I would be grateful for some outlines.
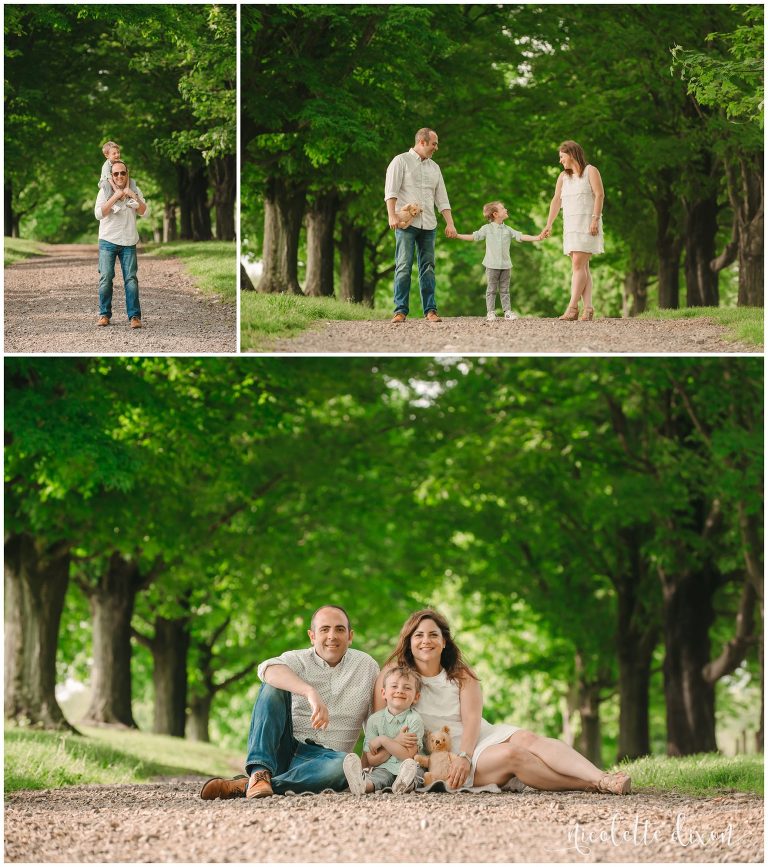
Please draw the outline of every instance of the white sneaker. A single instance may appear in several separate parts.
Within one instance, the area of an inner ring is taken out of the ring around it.
[[[404,760],[392,785],[393,794],[398,794],[405,793],[411,790],[419,767],[415,760],[410,758]]]
[[[139,202],[133,199],[129,199],[126,203],[127,207],[134,209],[137,209],[139,206]]]
[[[515,320],[518,318],[517,316],[513,311],[509,310],[504,313],[504,316],[505,320]]]
[[[360,757],[354,753],[350,753],[343,759],[343,770],[349,786],[350,792],[355,795],[362,795],[366,794],[366,781],[364,776]]]
[[[495,312],[489,312],[486,317],[487,321],[495,321],[497,318]]]

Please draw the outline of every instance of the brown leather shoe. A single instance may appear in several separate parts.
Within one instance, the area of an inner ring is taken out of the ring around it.
[[[251,775],[249,780],[246,794],[246,798],[250,799],[267,797],[274,794],[273,790],[270,784],[271,776],[270,772],[264,770],[262,771],[254,771]]]
[[[402,323],[406,321],[406,316],[403,312],[399,312],[395,314],[391,320],[391,323],[397,324]]]
[[[213,778],[209,779],[203,786],[200,793],[200,797],[204,800],[225,799],[240,798],[245,796],[246,790],[248,783],[248,777],[244,775],[239,775],[233,779]]]
[[[110,323],[110,318],[105,315],[101,315],[97,321],[97,326],[108,326]]]
[[[429,310],[426,315],[426,320],[430,322],[442,322],[442,320],[439,316],[435,310]]]
[[[130,321],[130,328],[137,329],[142,327],[141,321],[139,317],[133,317]]]

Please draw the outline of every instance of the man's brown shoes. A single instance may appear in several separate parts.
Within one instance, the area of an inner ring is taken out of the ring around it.
[[[270,783],[271,779],[271,775],[267,770],[256,771],[251,774],[248,784],[246,795],[248,799],[268,797],[274,794],[273,790]]]
[[[406,321],[406,315],[401,312],[396,312],[391,321],[392,324],[398,324],[402,323]]]
[[[442,319],[440,318],[435,310],[429,310],[426,315],[426,320],[429,322],[442,322]]]
[[[110,323],[110,318],[105,315],[101,315],[97,321],[97,326],[108,326]]]
[[[133,317],[130,321],[130,327],[133,329],[138,329],[142,327],[141,321],[139,317]]]
[[[201,789],[200,797],[205,800],[223,799],[240,798],[245,796],[249,778],[244,775],[240,775],[232,779],[214,778],[208,780]]]

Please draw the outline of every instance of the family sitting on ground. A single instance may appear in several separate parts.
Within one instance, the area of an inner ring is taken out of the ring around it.
[[[471,234],[459,234],[455,227],[445,185],[440,168],[431,158],[438,147],[438,134],[427,126],[416,133],[414,148],[393,158],[388,167],[384,185],[389,225],[395,232],[394,314],[391,321],[396,324],[404,323],[408,315],[413,260],[416,253],[422,306],[427,322],[440,322],[436,304],[435,258],[436,208],[446,220],[445,236],[470,241],[485,241],[486,297],[486,319],[496,321],[496,294],[500,295],[505,320],[518,319],[512,310],[509,294],[511,268],[510,241],[540,241],[550,236],[553,224],[562,206],[564,227],[563,252],[571,258],[572,275],[569,304],[560,320],[571,321],[579,320],[579,300],[584,304],[581,320],[593,320],[592,291],[593,286],[589,265],[590,255],[604,253],[602,222],[604,191],[599,170],[587,163],[583,148],[574,141],[563,142],[557,151],[563,170],[557,180],[546,225],[537,236],[525,235],[505,225],[508,213],[502,202],[493,200],[482,208],[487,224]]]
[[[207,781],[199,794],[204,800],[265,797],[277,794],[348,790],[358,796],[389,788],[396,794],[431,785],[448,789],[484,788],[520,791],[526,786],[548,791],[572,790],[623,795],[630,792],[631,780],[625,773],[606,774],[566,744],[507,724],[492,725],[482,718],[483,700],[479,680],[464,660],[444,617],[432,609],[417,610],[404,624],[396,647],[381,669],[370,655],[350,647],[354,635],[345,609],[330,604],[315,611],[308,632],[311,648],[289,651],[260,663],[257,673],[262,683],[251,718],[244,774],[231,779],[214,778]],[[362,758],[353,751],[364,723],[365,738]],[[429,758],[421,754],[427,741],[433,746]]]

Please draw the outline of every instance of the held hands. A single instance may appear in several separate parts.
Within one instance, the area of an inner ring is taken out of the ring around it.
[[[317,691],[313,690],[306,696],[312,710],[310,721],[313,729],[317,729],[322,730],[326,729],[329,723],[329,713],[326,705]]]
[[[547,225],[541,232],[539,236],[539,240],[545,239],[551,236],[552,233],[551,226]]]
[[[471,763],[468,758],[458,757],[451,764],[451,769],[446,779],[446,784],[450,787],[455,789],[461,787],[468,778],[471,767]]]
[[[446,225],[445,233],[446,237],[451,238],[455,238],[459,235],[454,225]]]

